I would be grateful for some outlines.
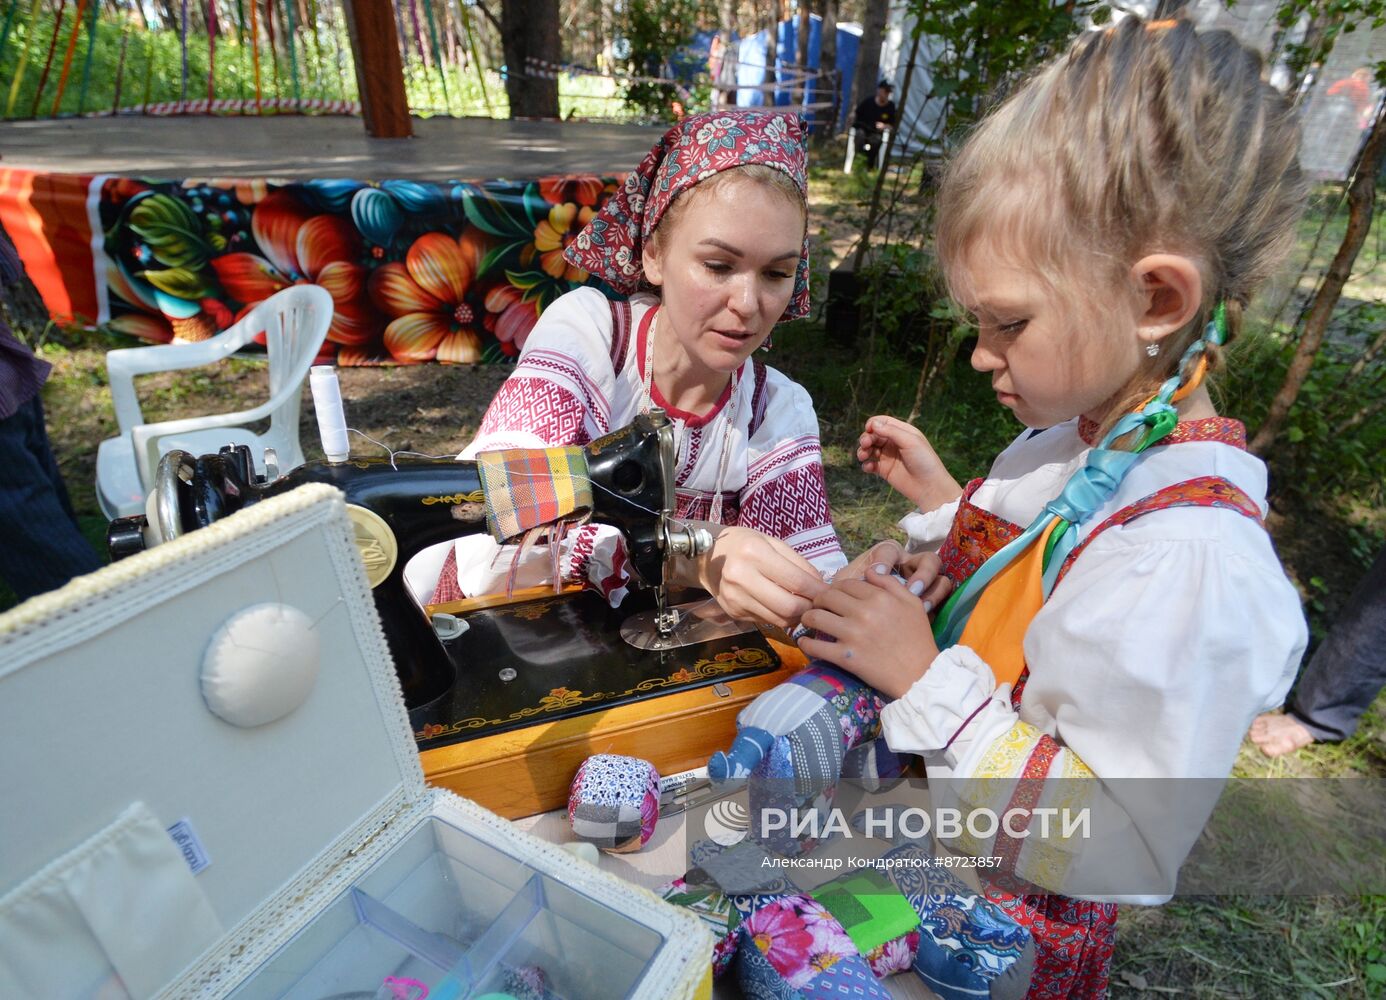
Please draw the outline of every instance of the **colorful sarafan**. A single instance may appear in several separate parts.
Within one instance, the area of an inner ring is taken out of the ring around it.
[[[50,311],[58,320],[102,324],[151,342],[204,340],[225,329],[259,302],[291,284],[320,284],[334,296],[334,317],[320,360],[344,365],[505,362],[515,359],[543,309],[566,291],[598,280],[564,260],[563,252],[619,186],[619,178],[567,174],[531,181],[429,182],[325,179],[288,183],[222,178],[149,181],[109,177],[68,177],[58,197],[37,197],[35,175],[11,169],[0,176],[0,213]],[[85,238],[55,238],[73,230],[72,218]]]

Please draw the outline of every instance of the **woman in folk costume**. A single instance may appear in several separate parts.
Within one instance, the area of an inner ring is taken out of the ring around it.
[[[892,699],[881,721],[890,748],[924,755],[932,796],[1019,814],[993,834],[983,823],[952,846],[1000,861],[1001,876],[988,893],[1034,933],[1038,951],[1030,997],[1105,996],[1118,900],[1154,904],[1169,898],[1180,866],[1203,827],[1252,718],[1284,698],[1307,640],[1303,614],[1262,523],[1266,510],[1266,467],[1246,452],[1243,426],[1218,416],[1202,380],[1240,324],[1243,309],[1291,245],[1304,196],[1293,110],[1261,77],[1260,59],[1225,32],[1198,33],[1188,22],[1145,23],[1132,16],[1109,30],[1086,34],[1000,106],[963,145],[940,189],[937,249],[952,295],[977,321],[973,367],[989,376],[999,399],[1028,428],[996,458],[987,476],[960,487],[916,428],[885,416],[869,420],[857,457],[920,507],[902,522],[910,537],[915,590],[940,573],[956,586],[931,626],[918,598],[878,566],[863,579],[840,579],[803,621],[838,641],[801,640],[805,651],[857,674]],[[1090,805],[1091,835],[1045,835],[1032,808]]]
[[[829,573],[845,562],[829,517],[815,411],[805,389],[751,356],[767,343],[775,323],[805,315],[809,307],[805,135],[799,118],[778,112],[731,110],[689,117],[670,129],[564,254],[570,263],[597,276],[626,298],[611,301],[593,287],[573,290],[548,307],[527,340],[515,370],[492,401],[464,458],[485,451],[584,444],[660,406],[675,422],[677,447],[676,516],[709,524],[716,535],[711,553],[676,568],[675,581],[707,588],[730,616],[788,626],[796,622]],[[565,538],[559,557],[562,578],[588,582],[618,603],[629,581],[618,534],[609,528],[586,524]],[[478,536],[459,541],[443,570],[435,602],[500,590],[511,571],[513,552]],[[538,555],[521,568],[521,583],[548,573],[550,560]]]

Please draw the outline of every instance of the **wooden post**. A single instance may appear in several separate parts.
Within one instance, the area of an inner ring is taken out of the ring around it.
[[[412,126],[406,94],[397,34],[390,0],[345,0],[345,8],[365,126],[369,135],[382,138],[407,138],[412,136]]]

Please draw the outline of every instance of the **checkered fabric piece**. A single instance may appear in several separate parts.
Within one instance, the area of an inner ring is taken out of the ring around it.
[[[476,458],[485,497],[488,529],[495,541],[503,543],[521,536],[530,529],[592,509],[593,495],[584,450],[578,447],[557,447],[542,449],[518,449],[479,453]]]

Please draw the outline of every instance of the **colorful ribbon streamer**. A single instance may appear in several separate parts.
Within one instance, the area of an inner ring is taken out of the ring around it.
[[[30,111],[30,117],[36,117],[41,98],[50,72],[60,33],[66,5],[66,0],[60,0],[58,10],[55,17],[54,29],[51,38],[47,56],[34,97]]]
[[[71,32],[67,44],[54,99],[49,115],[56,118],[69,75],[79,33],[87,7],[87,0],[78,0],[78,5]]]

